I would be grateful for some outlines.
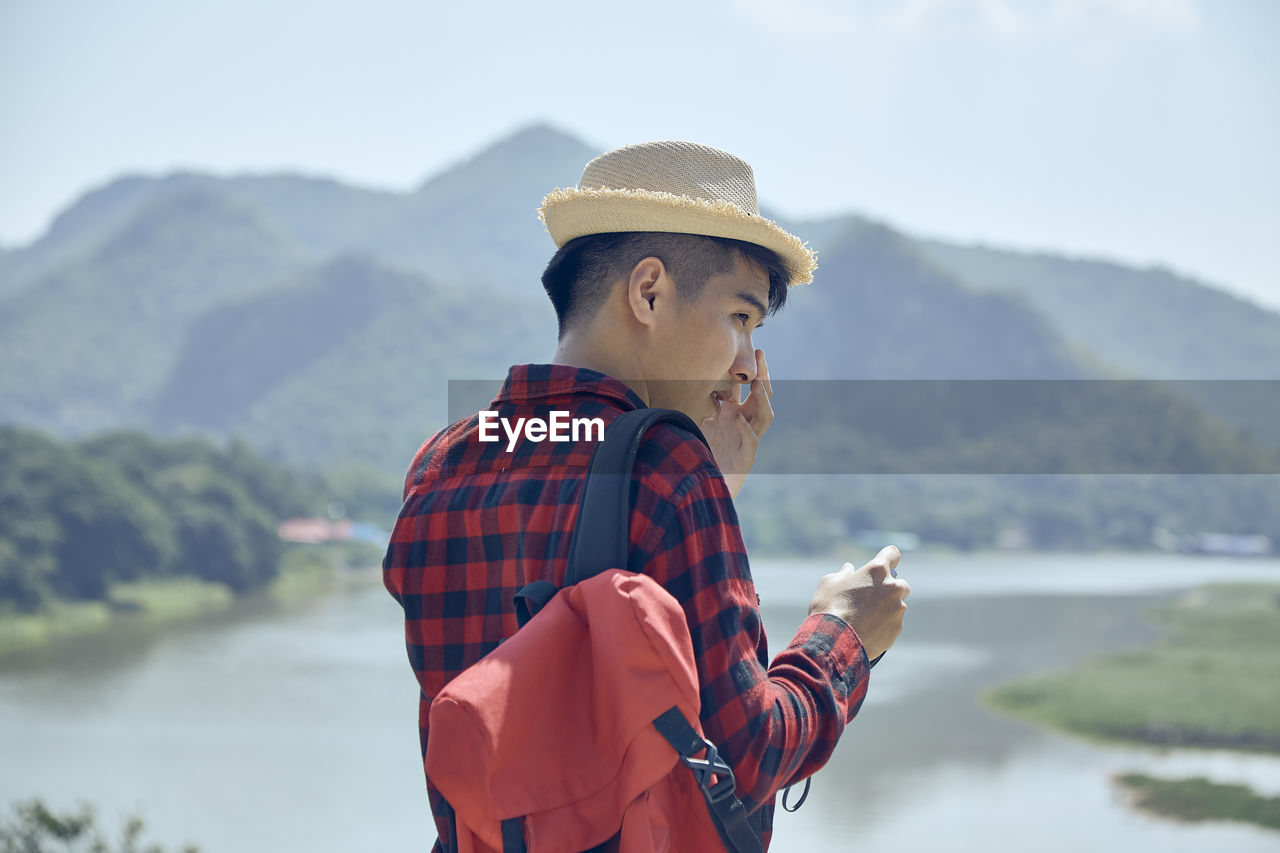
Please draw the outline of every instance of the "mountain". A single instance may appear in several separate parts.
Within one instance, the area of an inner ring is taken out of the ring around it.
[[[0,322],[0,395],[4,400],[4,420],[36,423],[63,433],[76,434],[118,424],[139,422],[142,402],[166,379],[190,319],[220,302],[271,289],[284,274],[300,267],[307,257],[297,244],[261,217],[220,195],[195,190],[154,198],[89,255],[45,275],[3,301]]]
[[[544,195],[553,188],[576,185],[586,162],[599,151],[551,127],[537,125],[524,129],[428,181],[364,234],[359,249],[434,277],[447,275],[451,280],[513,292],[538,292],[537,281],[554,248],[536,213]]]
[[[89,191],[56,217],[45,234],[28,246],[13,249],[0,257],[0,300],[37,279],[82,259],[97,248],[138,213],[140,208],[160,194],[161,185],[174,185],[181,182],[181,175],[159,180],[137,176],[127,176],[115,180],[103,187]]]
[[[357,456],[399,464],[422,437],[443,423],[443,390],[448,378],[481,377],[497,382],[511,362],[545,360],[555,345],[555,323],[537,280],[554,247],[534,213],[545,192],[575,182],[594,148],[554,128],[536,124],[518,131],[406,192],[373,191],[314,176],[279,175],[127,177],[91,192],[67,209],[40,240],[0,255],[0,418],[74,434],[114,425],[244,435],[290,460],[320,464]],[[776,376],[816,379],[1036,379],[1158,374],[1108,335],[1095,332],[1078,303],[1091,299],[1094,315],[1122,319],[1150,294],[1149,271],[1105,269],[1053,257],[1034,259],[925,242],[865,218],[850,216],[786,224],[819,247],[817,283],[793,290],[787,309],[758,335]],[[1191,329],[1206,304],[1226,305],[1221,293],[1183,281],[1184,299],[1164,299],[1140,338],[1172,343],[1175,324]],[[1212,346],[1229,367],[1267,357],[1268,319],[1236,341],[1224,333]],[[1138,277],[1135,291],[1114,283],[1126,275]]]
[[[592,147],[548,125],[536,124],[518,130],[474,156],[424,181],[413,192],[401,193],[360,188],[326,178],[290,174],[219,176],[185,172],[158,177],[126,176],[85,194],[55,219],[48,232],[31,245],[0,253],[0,299],[30,285],[35,279],[90,255],[149,204],[193,192],[213,193],[256,213],[304,250],[319,258],[362,253],[435,277],[446,271],[452,279],[515,291],[526,289],[547,259],[548,238],[535,213],[543,195],[554,186],[576,185],[584,163],[597,152]]]
[[[1128,375],[1169,379],[1280,379],[1280,314],[1161,268],[1138,269],[1108,262],[922,240],[917,243],[926,254],[974,287],[987,291],[1020,295],[1053,321],[1068,338],[1109,361]]]
[[[1090,376],[1096,369],[1063,339],[1050,321],[1021,296],[970,289],[954,274],[921,251],[915,241],[883,225],[852,217],[825,231],[802,222],[792,226],[797,234],[816,232],[825,238],[819,254],[820,271],[813,285],[793,289],[769,346],[780,351],[778,375],[818,379],[964,379],[1060,378]]]
[[[1021,296],[1053,322],[1074,348],[1094,353],[1113,366],[1118,375],[1166,379],[1215,380],[1280,380],[1280,313],[1160,268],[1138,269],[1104,261],[958,245],[937,241],[918,241],[923,251],[972,286],[988,292]],[[1184,392],[1229,422],[1271,442],[1280,444],[1280,409],[1270,394],[1260,394],[1258,401],[1249,401],[1233,381],[1198,381],[1180,385]]]
[[[194,322],[167,383],[153,399],[147,420],[163,430],[190,429],[242,435],[279,458],[298,463],[356,458],[398,472],[423,440],[446,421],[446,391],[449,380],[487,379],[497,388],[509,365],[519,360],[545,360],[555,341],[544,334],[555,318],[545,299],[488,296],[424,278],[364,256],[346,256],[302,272],[286,288],[211,309]],[[541,337],[545,343],[539,352],[528,347]]]

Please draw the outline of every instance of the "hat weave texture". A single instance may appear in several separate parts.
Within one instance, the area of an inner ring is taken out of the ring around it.
[[[752,168],[746,162],[726,152],[696,143],[680,141],[662,141],[626,146],[600,155],[586,165],[578,188],[556,189],[545,197],[538,213],[558,247],[584,235],[630,231],[658,231],[730,238],[765,246],[780,256],[792,285],[811,282],[816,263],[813,252],[805,243],[770,220],[760,217]]]

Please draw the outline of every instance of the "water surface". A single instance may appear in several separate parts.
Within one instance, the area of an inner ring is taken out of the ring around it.
[[[9,662],[0,669],[0,804],[39,794],[56,807],[94,801],[110,827],[131,810],[145,815],[152,838],[170,847],[191,840],[208,853],[424,851],[433,837],[417,753],[416,687],[403,652],[399,608],[376,583],[349,586],[305,607],[274,609],[257,606],[180,630],[74,644],[34,662]],[[913,585],[905,634],[874,672],[867,701],[798,814],[779,814],[774,851],[1054,850],[1280,850],[1280,833],[1229,824],[1182,826],[1137,814],[1125,806],[1107,778],[1130,769],[1248,782],[1261,791],[1280,795],[1280,760],[1265,756],[1100,746],[1047,732],[981,710],[974,699],[987,685],[1149,639],[1139,612],[1160,597],[1211,580],[1280,579],[1280,560],[1245,561],[1159,556],[933,556],[907,553],[901,568]],[[814,584],[831,562],[758,560],[753,563],[772,648],[782,648],[803,616]]]

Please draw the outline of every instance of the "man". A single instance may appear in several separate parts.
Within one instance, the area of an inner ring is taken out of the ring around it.
[[[542,276],[560,323],[554,364],[515,366],[493,404],[487,420],[548,419],[553,410],[608,421],[627,410],[649,406],[681,410],[699,424],[711,447],[665,424],[648,433],[637,459],[630,526],[630,570],[649,574],[681,602],[697,657],[703,729],[734,769],[739,793],[767,847],[777,790],[820,769],[865,697],[870,662],[884,652],[899,634],[909,586],[896,575],[897,549],[889,546],[861,570],[848,564],[820,581],[805,622],[771,665],[733,502],[773,416],[770,379],[763,351],[753,348],[752,332],[785,302],[788,286],[812,280],[813,253],[798,239],[759,214],[749,165],[722,151],[681,141],[627,146],[601,155],[587,165],[579,187],[550,193],[539,211],[559,249]],[[484,441],[480,415],[454,423],[422,445],[405,479],[405,502],[384,562],[386,587],[405,608],[408,654],[422,691],[419,712],[421,743],[425,754],[430,702],[448,681],[517,630],[513,595],[537,578],[561,583],[586,470],[595,444],[590,441]],[[447,844],[452,832],[447,806],[428,780],[429,797],[441,839]],[[740,403],[738,386],[751,387]]]

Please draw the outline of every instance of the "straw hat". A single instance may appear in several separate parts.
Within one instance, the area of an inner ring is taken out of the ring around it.
[[[660,141],[626,146],[599,155],[586,165],[577,188],[557,189],[545,196],[538,212],[558,248],[583,235],[629,231],[675,232],[728,238],[754,243],[772,250],[782,259],[792,285],[811,282],[816,265],[814,253],[805,243],[770,220],[760,216],[751,166],[741,159],[717,149],[685,141]]]

